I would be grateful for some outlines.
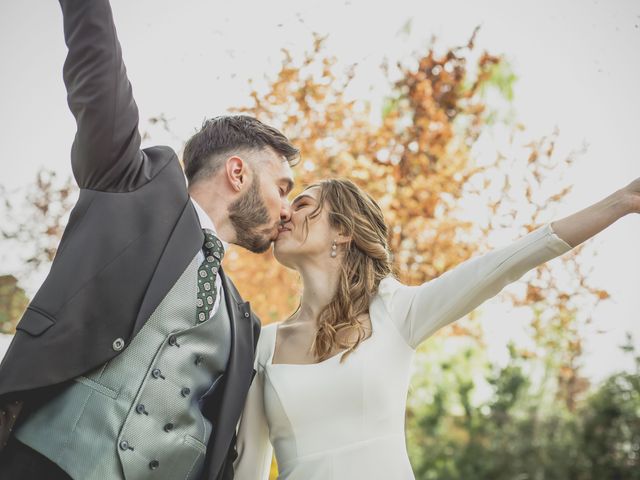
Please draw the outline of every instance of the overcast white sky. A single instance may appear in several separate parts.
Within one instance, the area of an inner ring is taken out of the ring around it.
[[[464,1],[397,0],[393,2],[313,0],[236,1],[200,0],[112,0],[112,5],[127,66],[143,121],[160,113],[169,118],[177,139],[143,123],[155,143],[168,143],[177,148],[206,117],[222,113],[226,108],[247,103],[248,80],[277,72],[283,47],[299,53],[311,45],[311,31],[329,35],[328,48],[344,65],[359,62],[356,95],[378,99],[385,86],[378,68],[383,56],[395,61],[423,48],[434,34],[443,46],[462,45],[477,25],[482,25],[477,46],[508,57],[519,78],[514,93],[518,117],[533,138],[551,133],[556,126],[560,129],[559,149],[566,152],[590,145],[574,170],[574,191],[551,218],[559,218],[598,200],[640,175],[640,1]],[[39,167],[44,165],[70,176],[68,154],[75,126],[68,110],[60,72],[65,56],[60,9],[56,1],[3,0],[0,4],[0,153],[0,184],[12,189],[31,183]],[[622,365],[616,346],[621,343],[624,331],[633,331],[640,345],[640,248],[640,216],[624,218],[589,242],[598,255],[587,259],[594,269],[591,283],[611,291],[612,299],[599,307],[594,316],[599,332],[589,335],[586,358],[586,373],[597,379]],[[491,348],[501,356],[507,336],[518,335],[490,316],[509,313],[493,304],[484,311]],[[11,254],[0,244],[0,260],[11,263]],[[411,21],[410,35],[398,34],[407,21]]]

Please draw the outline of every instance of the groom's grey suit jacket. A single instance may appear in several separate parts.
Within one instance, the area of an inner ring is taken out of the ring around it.
[[[80,189],[79,199],[72,211],[49,274],[31,302],[18,325],[16,334],[0,366],[0,449],[17,423],[75,378],[110,360],[122,352],[145,323],[202,246],[204,239],[197,216],[186,189],[184,174],[174,151],[165,145],[140,150],[139,117],[123,62],[108,0],[60,0],[63,12],[65,40],[69,50],[63,71],[69,105],[78,125],[71,155],[73,172]],[[223,386],[203,405],[203,414],[217,425],[217,433],[209,441],[203,479],[230,478],[235,449],[235,430],[253,374],[254,352],[261,324],[221,269],[221,276],[230,318],[231,334],[230,356]],[[46,128],[46,119],[36,127]]]

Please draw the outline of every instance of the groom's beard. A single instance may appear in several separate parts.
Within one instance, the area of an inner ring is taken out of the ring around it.
[[[273,230],[265,226],[269,221],[269,217],[267,209],[260,195],[260,185],[259,178],[256,174],[251,185],[245,194],[235,201],[229,207],[229,218],[236,232],[236,243],[240,246],[245,248],[255,253],[264,253],[270,246],[272,241],[269,233],[259,231],[260,226],[264,230]]]

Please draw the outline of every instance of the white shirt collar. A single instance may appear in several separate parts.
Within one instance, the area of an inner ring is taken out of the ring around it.
[[[205,212],[203,208],[197,203],[193,197],[190,197],[196,211],[201,227],[211,230],[218,237],[217,231],[213,222],[209,215]],[[220,239],[223,245],[226,254],[228,251],[229,243],[225,242],[224,240]]]

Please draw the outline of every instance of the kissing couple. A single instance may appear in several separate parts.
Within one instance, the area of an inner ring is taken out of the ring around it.
[[[70,157],[80,196],[72,211],[49,274],[27,308],[0,367],[0,479],[96,480],[115,479],[222,479],[267,480],[274,450],[282,480],[329,480],[414,479],[405,446],[404,421],[411,360],[417,347],[439,329],[456,321],[537,266],[571,250],[627,214],[640,213],[640,178],[600,201],[565,218],[544,224],[512,243],[466,261],[423,285],[405,286],[393,275],[387,225],[376,201],[348,179],[321,179],[288,202],[294,186],[293,168],[300,153],[280,131],[248,116],[221,116],[208,120],[185,145],[182,168],[174,151],[165,145],[141,149],[138,112],[126,73],[108,0],[61,0],[68,54],[63,71],[69,106],[78,126]],[[299,273],[304,285],[299,307],[288,319],[264,327],[224,271],[229,243],[259,253],[272,247],[277,261]]]

